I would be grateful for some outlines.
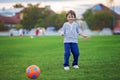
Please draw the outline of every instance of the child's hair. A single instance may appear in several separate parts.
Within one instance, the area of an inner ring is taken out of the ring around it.
[[[76,18],[76,15],[74,11],[73,10],[69,10],[66,15],[66,19],[68,15],[69,14],[74,15],[74,18]]]

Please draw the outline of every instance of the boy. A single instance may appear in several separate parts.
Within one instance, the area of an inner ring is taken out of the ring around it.
[[[72,52],[74,60],[73,59],[72,67],[76,69],[79,68],[78,64],[79,52],[78,45],[78,41],[77,36],[79,35],[83,37],[83,38],[87,38],[89,37],[81,33],[81,31],[79,27],[78,23],[77,23],[74,21],[76,17],[76,15],[74,11],[70,10],[66,15],[67,21],[69,21],[64,23],[62,28],[61,31],[61,36],[64,36],[64,53],[65,51],[64,56],[64,70],[69,70],[69,64],[70,50]]]

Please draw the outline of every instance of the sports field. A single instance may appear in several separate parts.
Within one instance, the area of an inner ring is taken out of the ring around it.
[[[79,44],[80,54],[79,62],[80,68],[78,69],[74,69],[70,66],[70,70],[68,71],[63,70],[63,57],[64,52],[63,47],[63,37],[59,36],[41,36],[39,37],[35,37],[31,39],[30,37],[0,37],[0,80],[31,80],[25,75],[25,71],[28,66],[33,64],[37,65],[41,69],[41,73],[39,77],[36,79],[34,80],[120,80],[120,36],[96,36],[92,37],[89,39],[84,39],[79,37]],[[71,54],[70,61],[70,65],[71,65],[73,59]]]

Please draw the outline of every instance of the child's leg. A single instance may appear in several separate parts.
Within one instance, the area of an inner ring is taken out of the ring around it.
[[[64,58],[64,67],[69,66],[69,62],[70,52],[70,44],[68,43],[64,43],[64,51],[65,49]]]
[[[74,60],[72,64],[72,66],[77,65],[78,65],[79,52],[78,45],[77,43],[72,43],[71,46],[71,51],[73,55]]]

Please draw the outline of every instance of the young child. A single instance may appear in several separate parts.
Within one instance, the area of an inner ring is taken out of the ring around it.
[[[65,51],[64,56],[64,70],[69,70],[69,62],[70,52],[72,52],[74,60],[73,59],[72,67],[76,69],[77,68],[79,68],[78,63],[79,53],[80,55],[78,47],[78,41],[77,36],[79,35],[83,37],[83,38],[87,38],[89,37],[81,33],[81,31],[77,22],[74,21],[76,17],[76,15],[74,11],[70,10],[66,15],[67,21],[69,21],[64,23],[62,28],[61,31],[61,36],[64,36],[64,53]]]

